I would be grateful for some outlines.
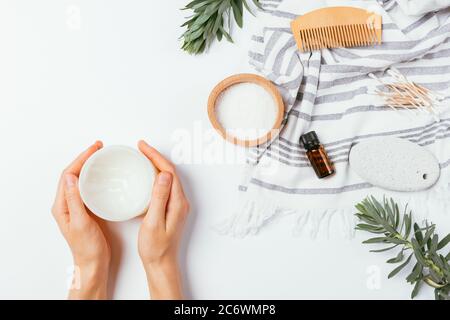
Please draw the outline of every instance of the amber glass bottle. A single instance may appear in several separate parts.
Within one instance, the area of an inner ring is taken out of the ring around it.
[[[305,146],[307,156],[318,178],[324,178],[331,175],[335,173],[335,169],[333,164],[330,160],[322,144],[321,144],[315,131],[312,131],[305,134],[300,137],[300,142]]]

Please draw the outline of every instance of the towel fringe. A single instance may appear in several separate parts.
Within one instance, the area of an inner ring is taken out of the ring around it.
[[[250,235],[255,235],[269,223],[281,217],[290,215],[295,216],[292,231],[293,236],[300,236],[307,233],[313,239],[324,233],[328,239],[330,236],[330,230],[336,226],[335,219],[340,220],[342,235],[346,238],[352,238],[355,232],[354,228],[356,224],[355,210],[351,208],[331,209],[314,209],[304,210],[280,207],[273,202],[265,201],[263,205],[260,201],[250,200],[245,202],[237,212],[228,218],[212,227],[220,234],[240,238]]]
[[[335,231],[339,229],[342,236],[347,239],[352,239],[355,235],[355,227],[358,222],[355,216],[356,210],[353,206],[335,208],[315,209],[285,208],[273,201],[265,199],[263,200],[247,199],[241,204],[236,213],[212,227],[220,234],[240,238],[250,235],[255,235],[269,223],[281,217],[290,215],[295,217],[292,232],[293,236],[308,235],[312,238],[323,237],[330,238],[331,234],[331,229]],[[434,214],[449,214],[450,202],[449,192],[450,188],[450,184],[446,183],[442,183],[435,186],[432,191],[412,194],[407,193],[392,195],[392,198],[396,201],[404,208],[408,203],[408,208],[412,210],[415,222],[421,223],[427,220],[432,222]],[[445,181],[450,181],[447,179],[441,179]],[[360,198],[355,204],[362,200]],[[391,197],[387,192],[386,196]]]

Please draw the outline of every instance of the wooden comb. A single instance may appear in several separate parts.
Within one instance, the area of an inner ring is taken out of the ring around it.
[[[363,9],[352,7],[329,7],[312,11],[292,21],[291,27],[299,49],[304,52],[326,48],[368,46],[377,44],[381,44],[382,30],[382,17],[375,13]]]

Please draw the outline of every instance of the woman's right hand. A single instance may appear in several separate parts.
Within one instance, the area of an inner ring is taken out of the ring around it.
[[[140,150],[157,168],[160,172],[156,177],[149,209],[143,220],[139,234],[138,243],[139,253],[147,275],[149,288],[152,299],[183,299],[182,286],[178,263],[178,250],[186,218],[189,211],[189,203],[184,193],[180,180],[177,175],[174,165],[166,159],[156,150],[141,140],[138,145]]]
[[[64,171],[61,176],[58,186],[55,201],[52,208],[53,215],[63,235],[71,249],[76,269],[76,275],[74,278],[74,284],[69,293],[69,299],[106,299],[107,295],[107,285],[111,253],[109,244],[101,228],[96,217],[86,208],[81,198],[78,185],[78,178],[82,167],[89,157],[102,148],[103,145],[99,140],[77,157]]]

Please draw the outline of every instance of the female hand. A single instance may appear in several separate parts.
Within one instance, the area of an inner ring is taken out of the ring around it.
[[[138,245],[139,251],[147,276],[149,288],[152,299],[183,299],[182,286],[178,263],[178,250],[182,232],[189,208],[189,204],[186,198],[180,181],[176,173],[174,165],[167,160],[156,150],[143,141],[139,141],[138,146],[142,153],[148,157],[160,172],[155,180],[151,201],[148,211],[144,218],[139,232]]]
[[[78,178],[82,167],[88,158],[97,151],[102,148],[102,142],[96,142],[74,160],[63,172],[60,179],[54,204],[52,210],[53,215],[72,252],[75,267],[74,280],[72,287],[69,293],[69,299],[106,299],[107,295],[107,282],[109,270],[110,258],[110,248],[106,239],[98,223],[84,205],[81,199],[78,186]]]

